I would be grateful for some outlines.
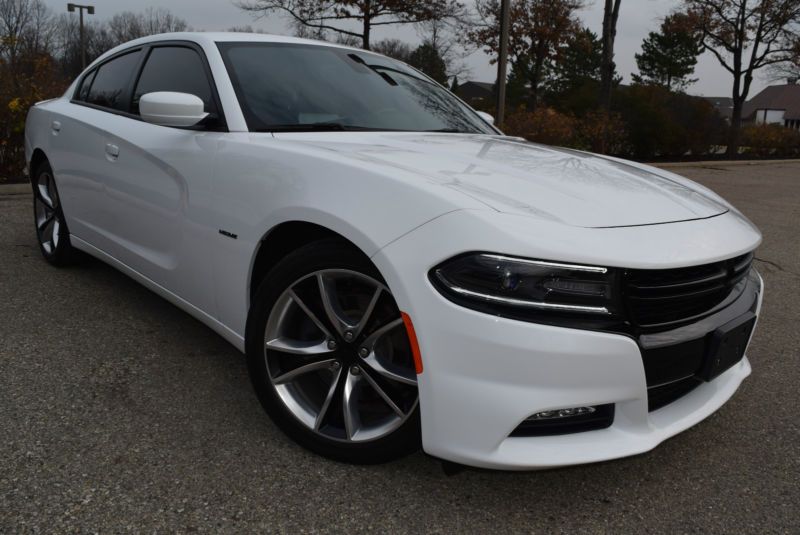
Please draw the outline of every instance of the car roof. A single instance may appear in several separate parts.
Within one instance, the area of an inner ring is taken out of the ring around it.
[[[172,32],[152,35],[133,40],[122,44],[101,55],[93,64],[98,62],[120,51],[136,46],[167,41],[188,41],[207,46],[211,46],[221,42],[283,43],[291,43],[324,46],[368,52],[364,50],[329,42],[279,35],[260,33],[230,32]]]

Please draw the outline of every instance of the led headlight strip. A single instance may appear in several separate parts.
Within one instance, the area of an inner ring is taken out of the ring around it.
[[[614,315],[609,306],[612,302],[615,278],[608,268],[514,257],[498,254],[477,252],[458,256],[447,261],[431,271],[432,281],[443,294],[468,307],[473,303],[482,309],[495,305],[499,308],[538,311],[547,311],[605,316]]]
[[[484,254],[479,255],[482,257],[501,261],[518,263],[523,264],[527,264],[539,266],[559,268],[574,271],[600,273],[604,274],[608,272],[608,269],[604,267],[600,267],[561,263],[505,256],[494,254]]]
[[[605,307],[600,307],[539,302],[492,295],[473,291],[453,285],[447,281],[441,273],[437,272],[437,277],[452,291],[465,296],[477,298],[486,301],[509,305],[547,310],[553,310],[570,311],[600,314],[610,314],[610,311]]]

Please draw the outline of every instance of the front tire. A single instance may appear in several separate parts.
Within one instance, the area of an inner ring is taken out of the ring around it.
[[[417,381],[411,348],[398,307],[377,270],[361,252],[340,240],[324,240],[307,245],[288,255],[265,277],[254,298],[248,323],[247,356],[251,380],[262,405],[273,420],[288,436],[309,450],[338,461],[360,464],[388,462],[420,449],[420,433]]]
[[[49,263],[56,266],[64,266],[73,262],[76,252],[70,242],[69,235],[53,172],[49,163],[45,161],[37,166],[34,172],[32,183],[34,199],[34,218],[39,246],[42,254]]]

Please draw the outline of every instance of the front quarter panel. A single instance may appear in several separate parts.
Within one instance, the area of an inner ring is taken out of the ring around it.
[[[485,206],[453,190],[446,190],[412,173],[395,170],[390,174],[375,171],[368,162],[360,162],[331,151],[324,151],[286,139],[279,140],[267,133],[229,133],[221,142],[218,152],[213,206],[219,229],[238,237],[234,240],[219,234],[220,253],[216,267],[220,321],[243,336],[249,304],[249,275],[259,243],[273,228],[285,222],[300,221],[320,225],[348,239],[369,256],[410,231],[444,214],[464,208],[485,208]]]

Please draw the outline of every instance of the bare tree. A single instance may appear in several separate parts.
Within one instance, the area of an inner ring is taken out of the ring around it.
[[[370,49],[371,33],[374,28],[387,25],[414,24],[423,22],[435,17],[444,17],[455,10],[460,3],[456,0],[265,0],[241,0],[237,5],[244,10],[260,16],[275,12],[289,16],[297,24],[321,31],[329,31],[338,35],[361,39],[363,49]],[[354,23],[361,26],[360,31],[353,29]]]
[[[228,32],[243,33],[258,33],[263,34],[268,32],[263,31],[265,30],[255,28],[251,25],[242,25],[238,26],[234,26],[227,29]]]
[[[34,20],[36,12],[40,12],[46,9],[40,0],[0,0],[0,57],[14,69],[22,49],[26,34],[30,36],[31,26]]]
[[[38,57],[51,56],[54,52],[54,18],[48,7],[40,0],[0,0],[0,65],[5,67],[3,75],[8,89],[18,93],[25,90],[24,85],[33,68],[32,60]]]
[[[24,164],[24,126],[28,108],[39,100],[52,97],[63,92],[66,82],[58,71],[58,67],[53,58],[56,49],[54,37],[54,17],[42,0],[0,0],[0,177],[17,177],[21,175]]]
[[[733,108],[727,151],[729,157],[737,155],[739,148],[743,106],[747,99],[755,73],[759,70],[773,65],[784,64],[790,59],[796,34],[792,29],[800,20],[800,0],[684,0],[684,4],[695,18],[703,37],[703,48],[712,53],[726,70],[732,74],[734,79],[732,88]]]
[[[418,24],[417,31],[424,45],[429,45],[435,50],[444,62],[447,76],[449,78],[468,75],[469,70],[465,62],[466,58],[474,49],[460,37],[466,26],[470,24],[469,13],[465,6],[459,5],[446,17],[436,17]]]
[[[88,20],[85,24],[86,46],[87,61],[91,61],[110,49],[128,41],[153,34],[187,30],[187,23],[167,10],[158,8],[151,8],[139,13],[126,11],[117,14],[107,21]],[[64,72],[70,77],[76,76],[81,70],[81,59],[78,32],[78,20],[76,16],[63,14],[56,21],[54,34],[58,50],[58,58]]]
[[[119,44],[142,37],[155,34],[185,31],[188,27],[186,21],[176,16],[167,9],[150,7],[143,12],[138,13],[127,11],[116,14],[108,21],[108,28],[113,40]]]
[[[78,17],[73,14],[61,14],[56,21],[55,39],[57,44],[57,56],[63,72],[70,78],[77,76],[82,71],[82,62],[79,32],[79,24]],[[106,23],[95,20],[85,21],[86,58],[89,63],[106,51],[118,44],[112,37]]]
[[[774,64],[769,67],[770,77],[771,81],[784,81],[791,84],[800,82],[800,35],[796,31],[794,36],[790,37],[786,47],[788,51],[786,55],[786,61]]]
[[[167,9],[149,7],[142,13],[143,25],[145,35],[152,35],[162,33],[180,32],[189,30],[190,28],[185,20],[177,16]]]
[[[309,26],[301,23],[296,20],[292,20],[291,22],[294,29],[294,35],[301,38],[320,40],[329,40],[328,30]],[[358,38],[341,34],[337,34],[337,40],[348,38],[350,41],[346,43],[342,42],[341,44],[353,45],[357,47],[361,44]]]
[[[28,22],[27,26],[21,34],[19,43],[22,49],[24,54],[31,55],[50,54],[54,52],[55,38],[55,28],[56,24],[55,19],[50,9],[40,0],[34,0],[30,2],[28,14]]]
[[[411,46],[408,44],[398,39],[386,38],[373,44],[372,51],[404,62],[408,62],[412,52]]]
[[[604,14],[601,39],[602,45],[601,74],[600,105],[604,110],[609,111],[611,106],[611,93],[614,82],[616,67],[614,60],[614,49],[621,2],[621,0],[605,0]]]

